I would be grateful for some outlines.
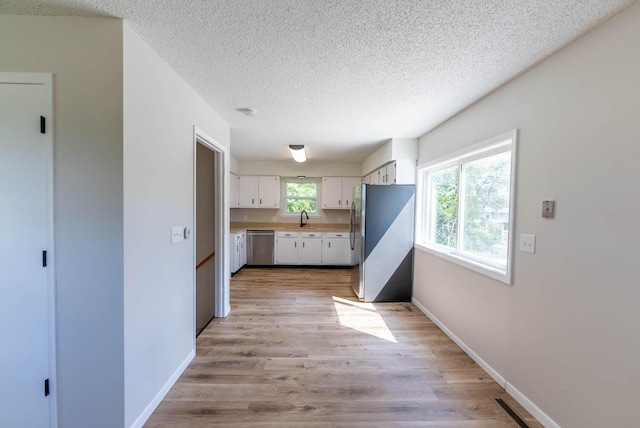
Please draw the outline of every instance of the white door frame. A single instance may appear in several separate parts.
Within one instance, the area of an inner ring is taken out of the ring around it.
[[[53,74],[45,73],[0,72],[0,83],[11,84],[42,85],[45,93],[45,105],[42,114],[45,118],[46,124],[45,128],[46,154],[46,170],[45,174],[47,179],[46,189],[47,245],[47,274],[48,308],[49,364],[49,418],[50,428],[57,428],[58,424],[57,399],[58,395],[56,347],[57,338],[56,319],[55,253],[54,236],[54,186],[53,143],[54,139],[53,92]]]
[[[228,252],[229,244],[229,211],[228,170],[229,158],[225,147],[205,134],[205,133],[194,125],[193,152],[193,245],[193,286],[194,306],[193,326],[194,348],[195,349],[196,315],[196,272],[195,268],[196,260],[196,193],[197,167],[196,160],[198,143],[217,153],[215,163],[215,205],[216,217],[214,229],[216,234],[215,249],[215,317],[225,317],[230,313],[229,292],[229,256]]]

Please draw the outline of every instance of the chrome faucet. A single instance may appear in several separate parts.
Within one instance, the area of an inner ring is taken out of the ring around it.
[[[308,213],[304,210],[302,210],[300,216],[300,227],[303,227],[308,223],[304,222],[303,221],[303,214],[306,215],[306,220],[310,219],[309,218]]]

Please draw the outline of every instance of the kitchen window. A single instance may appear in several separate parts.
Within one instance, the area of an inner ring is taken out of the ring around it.
[[[418,167],[418,209],[416,233],[416,247],[422,249],[506,283],[511,283],[515,162],[517,131],[513,130],[445,157]]]
[[[284,180],[284,214],[298,214],[303,210],[310,214],[317,214],[318,210],[317,202],[318,186],[318,179],[312,179],[288,178]]]

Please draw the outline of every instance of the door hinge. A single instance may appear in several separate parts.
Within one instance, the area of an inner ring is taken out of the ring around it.
[[[45,118],[44,116],[40,116],[40,133],[45,134],[46,130],[45,123]]]
[[[47,251],[45,250],[43,251],[42,252],[42,267],[46,267],[47,265]]]
[[[49,379],[45,379],[44,382],[44,392],[45,398],[47,395],[48,397],[50,392],[49,389]]]

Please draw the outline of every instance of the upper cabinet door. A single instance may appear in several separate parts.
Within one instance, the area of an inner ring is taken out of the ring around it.
[[[258,187],[259,191],[258,206],[262,208],[280,208],[280,176],[258,176]]]
[[[342,203],[342,177],[323,177],[322,182],[322,209],[339,209],[343,208]]]
[[[341,208],[346,209],[350,209],[354,191],[354,187],[360,185],[362,181],[361,177],[342,177],[342,199]]]
[[[237,208],[239,204],[238,197],[238,176],[234,173],[230,172],[230,208]]]
[[[238,176],[238,207],[243,208],[253,208],[258,206],[258,176]]]

